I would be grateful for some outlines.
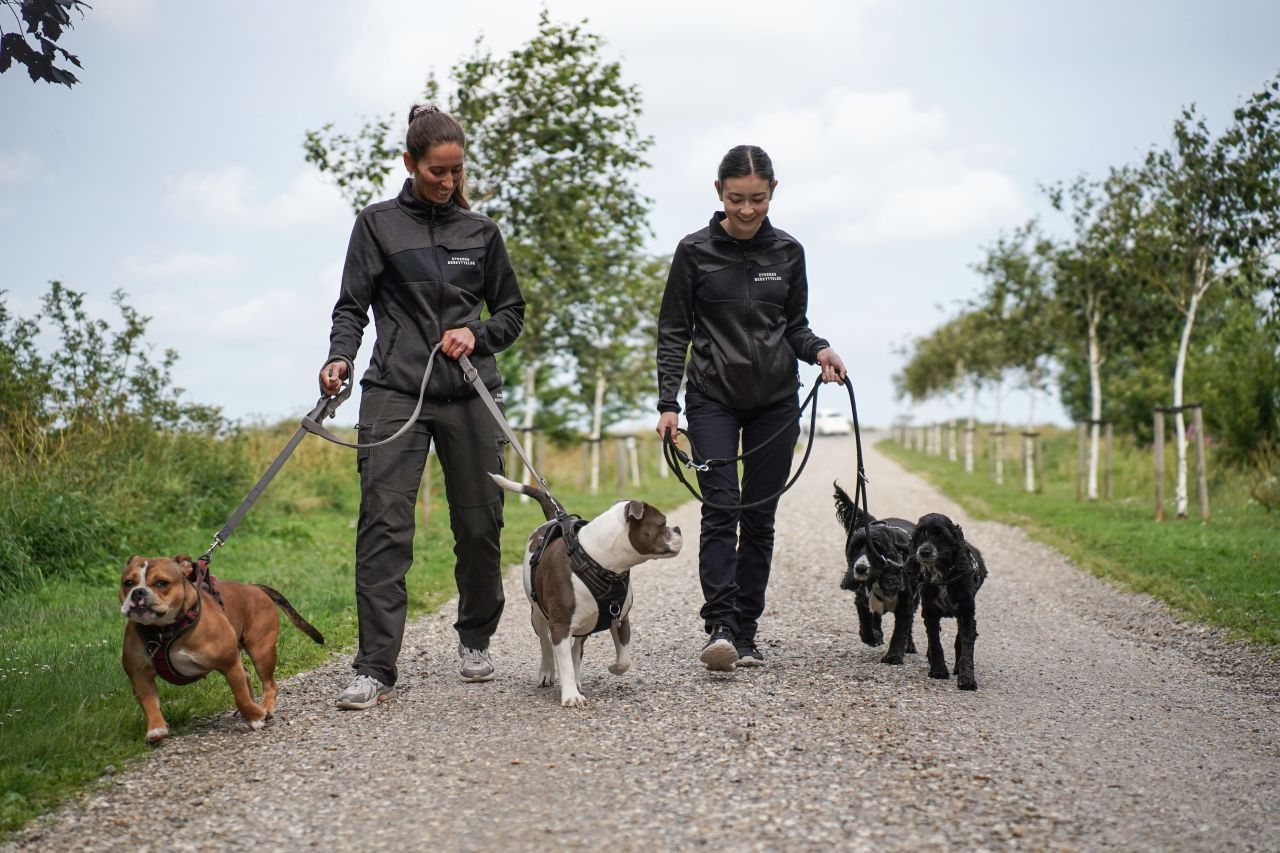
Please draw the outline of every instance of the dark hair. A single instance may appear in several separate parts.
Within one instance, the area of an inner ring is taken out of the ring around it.
[[[739,145],[729,150],[720,163],[717,178],[721,182],[728,178],[756,175],[765,179],[771,186],[775,179],[772,163],[767,153],[760,146],[748,145]]]
[[[410,111],[405,147],[415,163],[423,157],[431,147],[445,143],[455,143],[465,149],[465,134],[460,124],[449,114],[441,110],[434,104],[415,104]],[[465,194],[465,178],[456,184],[451,199],[462,209],[471,209]]]

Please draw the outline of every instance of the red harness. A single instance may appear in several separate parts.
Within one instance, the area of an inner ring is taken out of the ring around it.
[[[191,676],[180,674],[170,660],[170,649],[174,641],[196,625],[201,617],[203,592],[209,592],[221,608],[223,603],[216,587],[216,579],[208,570],[208,557],[201,557],[194,565],[187,578],[196,588],[197,594],[194,605],[175,623],[158,627],[137,624],[136,628],[145,645],[146,652],[159,676],[170,683],[177,685],[190,684],[203,678],[207,673]]]

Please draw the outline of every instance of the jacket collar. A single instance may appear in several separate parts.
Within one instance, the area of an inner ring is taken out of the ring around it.
[[[414,194],[411,187],[412,179],[407,177],[397,198],[397,205],[409,214],[418,218],[434,221],[440,221],[453,215],[457,208],[456,203],[451,200],[444,204],[436,204],[422,200]]]
[[[713,240],[729,240],[734,242],[750,244],[760,240],[771,239],[774,235],[774,229],[768,217],[766,216],[759,229],[751,240],[739,240],[730,236],[721,224],[726,217],[724,210],[716,210],[710,221],[710,232]]]

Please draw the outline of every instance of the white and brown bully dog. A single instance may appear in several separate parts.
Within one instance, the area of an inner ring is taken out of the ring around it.
[[[322,635],[301,616],[280,593],[264,585],[218,580],[215,587],[222,600],[221,606],[207,589],[199,589],[192,581],[194,562],[183,554],[174,558],[130,556],[122,576],[119,591],[122,614],[129,620],[125,627],[122,663],[147,722],[146,742],[154,744],[169,735],[167,724],[161,712],[155,680],[158,674],[176,684],[190,683],[215,670],[221,672],[230,686],[240,715],[252,729],[260,729],[275,710],[277,687],[274,677],[279,623],[275,607],[280,607],[294,624],[317,643],[324,643]],[[262,704],[255,702],[239,648],[245,648],[263,685]]]
[[[531,534],[524,564],[524,588],[531,605],[531,621],[542,648],[538,685],[544,688],[559,679],[563,707],[580,707],[588,702],[581,692],[581,661],[585,638],[596,629],[602,618],[594,595],[573,571],[564,537],[557,537],[543,549],[543,539],[549,527],[545,524]],[[599,566],[617,575],[626,575],[634,566],[652,559],[664,559],[677,555],[683,546],[679,527],[668,527],[666,516],[647,502],[623,499],[577,530],[578,545]],[[609,628],[615,646],[616,660],[607,669],[616,676],[627,672],[631,665],[629,612],[633,601],[630,588]],[[555,508],[544,490],[489,474],[502,488],[537,499],[549,521],[555,518]],[[537,603],[534,598],[531,558],[541,550],[537,570]]]

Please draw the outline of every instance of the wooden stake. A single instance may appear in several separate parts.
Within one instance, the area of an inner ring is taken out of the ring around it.
[[[1158,410],[1154,413],[1153,438],[1154,470],[1155,482],[1155,520],[1161,523],[1164,519],[1164,428],[1164,412]]]
[[[1207,521],[1210,517],[1204,442],[1202,407],[1198,406],[1193,411],[1193,424],[1195,431],[1196,457],[1196,470],[1200,511],[1202,520]]]

